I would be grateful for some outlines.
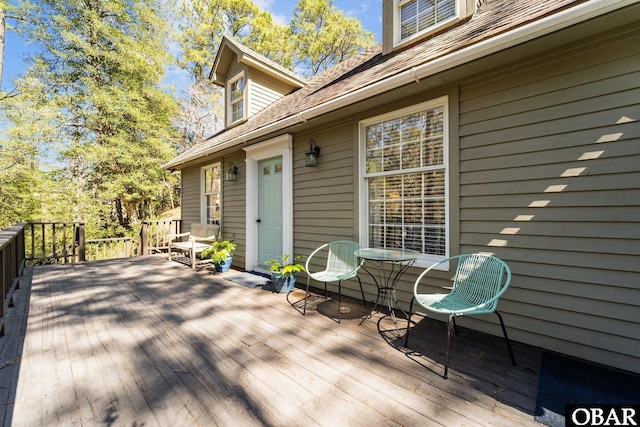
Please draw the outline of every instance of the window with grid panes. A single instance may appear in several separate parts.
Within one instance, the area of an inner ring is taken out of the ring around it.
[[[447,256],[447,220],[447,99],[444,98],[362,122],[363,172],[366,209],[362,219],[366,222],[367,247],[403,248],[415,250],[423,254],[420,260],[431,261]]]
[[[245,118],[245,81],[244,77],[241,73],[235,80],[229,82],[229,108],[231,115],[230,123],[234,123]]]
[[[221,163],[216,163],[202,168],[202,199],[201,222],[207,224],[220,224],[221,214]]]
[[[438,25],[440,23],[456,16],[456,6],[457,0],[398,0],[398,7],[400,26],[400,40],[404,40],[423,31]]]

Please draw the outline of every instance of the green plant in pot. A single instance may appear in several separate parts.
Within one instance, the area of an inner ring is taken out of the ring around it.
[[[281,259],[273,259],[265,262],[266,265],[270,265],[271,278],[275,288],[276,292],[283,293],[288,293],[292,291],[296,281],[296,273],[305,271],[304,265],[297,262],[305,257],[301,255],[297,256],[290,260],[292,254],[284,254]]]
[[[216,271],[221,272],[229,271],[232,263],[232,252],[236,247],[234,240],[225,240],[223,241],[217,241],[212,243],[209,248],[203,250],[201,256],[210,258],[215,265]]]

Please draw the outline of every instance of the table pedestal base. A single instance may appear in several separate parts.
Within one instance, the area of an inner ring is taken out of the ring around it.
[[[415,259],[396,261],[383,261],[366,259],[365,263],[367,262],[372,264],[375,271],[366,268],[364,264],[360,267],[364,270],[371,276],[377,288],[377,296],[375,304],[370,314],[366,316],[362,319],[361,324],[367,319],[371,317],[373,312],[380,306],[386,305],[391,316],[397,335],[400,336],[399,329],[395,312],[395,306],[408,318],[408,314],[398,306],[395,290],[400,277],[409,267],[415,263]]]

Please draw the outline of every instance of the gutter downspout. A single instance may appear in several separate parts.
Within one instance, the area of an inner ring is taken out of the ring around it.
[[[222,144],[201,152],[195,153],[177,164],[168,163],[165,167],[173,167],[194,160],[200,156],[212,154],[251,139],[255,139],[300,123],[369,98],[373,96],[423,79],[455,67],[557,31],[636,3],[637,0],[592,0],[499,35],[452,53],[404,71],[395,75],[339,97],[318,105],[232,139]]]

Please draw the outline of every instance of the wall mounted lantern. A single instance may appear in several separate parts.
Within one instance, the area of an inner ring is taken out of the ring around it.
[[[227,181],[236,181],[238,168],[232,163],[234,162],[229,162],[229,168],[226,172],[225,179]]]
[[[319,156],[320,148],[318,147],[313,139],[312,139],[310,140],[309,141],[310,149],[305,154],[306,166],[309,167],[316,167],[317,165],[317,159]]]

